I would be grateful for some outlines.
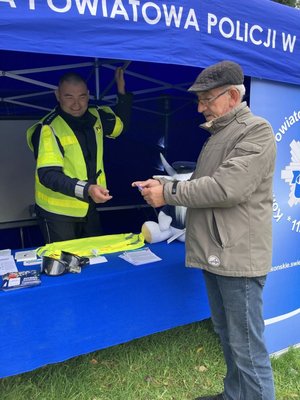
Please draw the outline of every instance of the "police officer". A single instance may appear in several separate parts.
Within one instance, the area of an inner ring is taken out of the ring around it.
[[[101,231],[99,216],[95,204],[108,202],[112,197],[106,187],[106,180],[103,162],[103,137],[117,138],[128,124],[132,99],[132,95],[125,92],[125,82],[122,68],[117,68],[115,77],[118,89],[118,101],[115,112],[108,106],[89,106],[89,91],[83,78],[77,73],[69,72],[62,76],[55,94],[58,104],[55,109],[27,130],[27,141],[36,158],[35,190],[36,211],[37,217],[44,239],[46,243],[100,235]]]

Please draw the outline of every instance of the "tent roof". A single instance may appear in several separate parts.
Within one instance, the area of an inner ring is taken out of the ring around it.
[[[161,107],[157,108],[157,99],[166,96],[178,100],[178,107],[183,107],[186,102],[191,103],[194,97],[187,92],[187,87],[192,83],[199,71],[198,68],[164,64],[160,65],[135,61],[98,59],[87,57],[26,53],[26,57],[21,57],[22,53],[6,51],[2,51],[2,73],[0,77],[1,91],[0,115],[4,118],[8,119],[17,117],[22,118],[30,118],[42,115],[51,110],[57,103],[53,92],[56,88],[60,76],[67,71],[73,70],[80,73],[87,81],[93,103],[102,104],[102,103],[114,105],[116,101],[116,88],[114,82],[114,71],[119,65],[125,70],[127,90],[134,93],[135,109],[155,113],[165,113],[165,110],[161,111]],[[11,68],[18,65],[18,69]]]
[[[0,3],[0,88],[1,101],[0,116],[7,118],[11,116],[42,115],[56,104],[53,92],[62,73],[73,68],[87,78],[94,101],[115,102],[115,88],[113,84],[113,71],[118,65],[126,68],[126,81],[129,89],[135,92],[135,104],[140,101],[140,106],[151,110],[150,103],[145,104],[148,98],[168,94],[191,99],[186,90],[201,68],[223,59],[229,59],[239,62],[248,76],[296,84],[300,84],[299,11],[268,0],[253,0],[249,7],[249,1],[243,0],[224,2],[216,0],[175,0],[171,2],[149,1],[101,0],[68,0],[60,2],[33,0],[28,1],[12,0]]]

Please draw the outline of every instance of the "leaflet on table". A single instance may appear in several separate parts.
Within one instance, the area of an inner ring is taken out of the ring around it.
[[[7,257],[11,255],[12,253],[11,254],[11,249],[2,249],[4,250],[0,250],[0,257]]]
[[[7,273],[2,276],[2,281],[1,290],[5,291],[18,289],[32,287],[41,284],[40,276],[40,272],[39,272],[35,270],[27,270],[29,271],[11,272]]]
[[[108,262],[107,258],[104,256],[97,256],[93,257],[89,257],[89,264],[92,265],[100,263]]]
[[[10,256],[0,256],[0,275],[3,275],[10,272],[14,272],[18,270],[17,269],[15,261],[12,255],[8,255]]]
[[[148,248],[144,248],[144,249],[129,251],[122,253],[119,257],[134,265],[141,265],[154,262],[161,261],[161,258],[156,255]]]

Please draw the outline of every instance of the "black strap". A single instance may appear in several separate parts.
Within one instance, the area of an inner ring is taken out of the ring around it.
[[[173,186],[172,184],[172,189],[171,193],[174,195],[175,195],[177,190],[177,186],[179,182],[180,181],[174,181]]]

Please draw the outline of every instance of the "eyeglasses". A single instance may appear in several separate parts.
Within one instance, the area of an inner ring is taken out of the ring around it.
[[[208,105],[223,95],[227,92],[228,92],[229,88],[227,88],[227,89],[223,91],[217,95],[213,97],[205,99],[206,98],[200,99],[198,99],[198,104],[199,102],[202,106],[206,106]]]

